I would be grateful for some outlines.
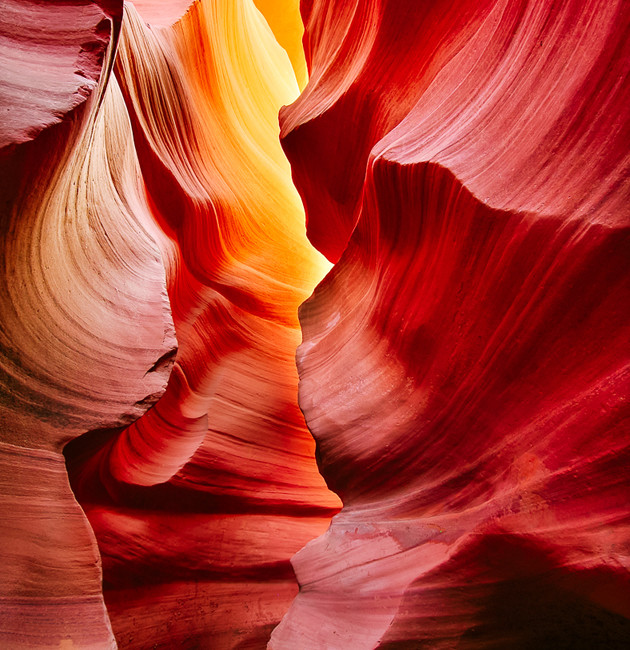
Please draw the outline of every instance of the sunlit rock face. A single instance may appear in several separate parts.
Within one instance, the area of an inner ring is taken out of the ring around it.
[[[242,642],[263,647],[298,590],[289,558],[308,541],[324,531],[339,504],[316,469],[313,442],[298,407],[295,350],[300,340],[297,310],[329,266],[306,240],[303,210],[278,139],[278,109],[296,98],[300,90],[287,53],[278,45],[266,21],[253,4],[228,2],[195,3],[172,27],[150,28],[131,4],[126,9],[111,85],[123,97],[148,204],[162,233],[159,241],[167,271],[169,294],[179,349],[166,393],[146,415],[124,431],[94,432],[67,449],[71,480],[96,535],[103,560],[104,595],[116,639],[121,647],[170,647],[197,643],[205,647],[232,647]]]
[[[322,474],[345,503],[328,532],[296,554],[293,562],[302,590],[270,641],[273,648],[557,648],[624,648],[630,638],[628,495],[630,491],[628,419],[628,273],[629,11],[624,2],[392,2],[303,2],[310,83],[299,99],[281,113],[282,139],[306,208],[309,237],[336,265],[300,310],[304,341],[299,349],[300,403],[317,444]]]
[[[99,553],[91,530],[70,489],[62,449],[66,442],[93,428],[123,426],[138,418],[166,387],[168,367],[153,368],[156,359],[175,351],[175,340],[162,259],[151,232],[154,227],[135,168],[133,150],[118,119],[106,120],[115,108],[117,97],[103,98],[105,82],[99,71],[112,57],[112,36],[120,26],[122,7],[110,2],[5,2],[2,8],[0,85],[2,124],[0,131],[0,230],[2,239],[0,309],[0,646],[6,648],[59,646],[72,640],[74,647],[103,648],[115,646],[102,595]]]
[[[225,1],[194,3],[139,3],[139,9],[120,3],[10,3],[5,41],[14,58],[2,82],[2,103],[12,111],[3,131],[3,293],[0,299],[2,326],[2,553],[0,647],[233,647],[241,643],[263,647],[298,590],[289,558],[310,540],[323,532],[340,503],[317,471],[313,442],[298,406],[295,350],[300,340],[297,310],[330,266],[306,240],[303,209],[278,139],[278,110],[299,94],[301,24],[296,3],[288,2],[286,12],[297,24],[280,24],[278,41],[254,3]]]
[[[49,0],[4,0],[0,22],[0,227],[2,235],[0,321],[0,648],[273,648],[283,650],[386,648],[626,648],[630,640],[628,383],[629,289],[628,183],[630,12],[624,0],[550,2],[374,0]]]

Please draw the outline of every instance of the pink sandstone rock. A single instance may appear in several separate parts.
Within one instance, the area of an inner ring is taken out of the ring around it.
[[[0,564],[0,648],[272,648],[276,650],[391,648],[626,648],[630,640],[628,358],[630,288],[628,266],[630,12],[624,0],[521,1],[517,0],[301,0],[305,44],[296,0],[210,0],[159,2],[5,0],[0,21],[0,236]]]
[[[306,207],[311,240],[337,264],[300,310],[304,340],[298,351],[300,403],[317,444],[321,472],[345,504],[328,532],[301,550],[292,561],[302,590],[269,643],[271,648],[623,647],[630,637],[628,553],[628,254],[628,84],[628,10],[622,3],[434,3],[424,11],[412,2],[313,2],[304,7],[311,83],[296,103],[282,112],[283,141]]]

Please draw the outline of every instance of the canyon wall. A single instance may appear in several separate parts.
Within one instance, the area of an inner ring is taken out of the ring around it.
[[[164,2],[157,0],[5,0],[0,27],[0,223],[3,251],[0,261],[0,647],[15,648],[431,648],[625,648],[630,640],[629,272],[630,12],[625,0],[437,0],[208,0]]]

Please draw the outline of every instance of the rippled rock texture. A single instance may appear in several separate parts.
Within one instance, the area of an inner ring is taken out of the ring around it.
[[[628,360],[629,273],[629,6],[622,2],[437,2],[369,1],[303,3],[311,78],[303,95],[281,114],[283,144],[305,203],[310,240],[336,265],[300,310],[304,341],[298,351],[300,403],[317,443],[322,474],[345,503],[327,533],[298,552],[293,562],[302,590],[272,638],[272,648],[622,648],[630,640]]]
[[[298,406],[295,350],[301,338],[296,311],[331,265],[306,241],[303,209],[278,138],[278,110],[295,99],[306,75],[297,2],[264,9],[281,16],[278,41],[254,3],[215,0],[201,3],[154,3],[31,2],[8,3],[3,39],[11,58],[2,78],[2,104],[10,109],[2,151],[2,260],[1,419],[2,553],[0,647],[150,648],[264,646],[298,589],[289,558],[310,540],[323,532],[340,504],[317,470],[313,442]]]
[[[630,12],[626,1],[410,0],[137,0],[5,0],[0,25],[0,223],[4,253],[0,258],[0,647],[12,648],[339,648],[625,648],[630,640],[629,272]]]

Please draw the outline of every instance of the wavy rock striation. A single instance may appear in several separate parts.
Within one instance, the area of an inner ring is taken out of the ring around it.
[[[2,240],[0,310],[0,425],[3,431],[0,446],[0,539],[3,570],[0,577],[0,645],[7,648],[65,646],[103,648],[115,645],[102,597],[100,559],[92,532],[69,487],[62,449],[67,442],[90,429],[125,425],[140,416],[165,388],[169,367],[153,368],[155,360],[174,351],[175,342],[163,263],[151,231],[154,227],[135,169],[133,151],[125,139],[124,124],[105,119],[123,99],[104,93],[108,75],[100,75],[101,64],[111,62],[115,35],[120,26],[122,6],[115,3],[66,2],[34,3],[7,3],[3,7],[2,43],[9,53],[2,68],[1,93],[3,121],[0,180]]]
[[[7,648],[346,648],[626,648],[630,637],[628,384],[629,119],[630,13],[625,0],[440,0],[425,3],[412,0],[137,0],[5,0],[0,19],[0,232],[3,243],[0,273],[0,645]]]
[[[317,471],[313,442],[297,404],[295,350],[300,338],[297,310],[330,266],[306,240],[303,209],[278,139],[278,109],[300,93],[288,54],[277,42],[263,16],[251,2],[197,2],[174,24],[151,29],[131,4],[127,6],[109,91],[125,99],[121,112],[128,124],[147,203],[160,231],[157,237],[167,272],[169,297],[179,348],[166,391],[153,408],[127,428],[96,431],[68,446],[66,453],[73,487],[96,534],[103,562],[104,596],[119,647],[185,646],[232,647],[241,643],[262,647],[298,592],[289,558],[308,541],[323,532],[340,505]]]
[[[324,530],[339,504],[317,471],[313,443],[297,404],[297,374],[293,355],[300,338],[296,310],[330,266],[305,240],[303,210],[278,140],[277,110],[300,92],[292,66],[306,71],[300,48],[301,24],[294,1],[287,15],[267,6],[282,48],[252,2],[138,3],[152,27],[130,5],[112,2],[77,2],[8,2],[1,36],[10,58],[0,81],[6,118],[2,132],[2,232],[5,244],[1,271],[6,292],[0,297],[2,374],[0,468],[3,576],[0,580],[0,644],[4,647],[171,647],[189,644],[228,648],[239,642],[264,644],[298,589],[288,560],[301,546]],[[80,509],[69,487],[66,466]]]
[[[628,245],[628,107],[629,11],[623,2],[395,2],[303,2],[310,83],[299,99],[281,113],[283,143],[306,208],[309,237],[336,265],[300,311],[304,340],[298,351],[301,407],[317,443],[321,472],[345,505],[328,532],[301,550],[292,561],[302,590],[269,643],[271,648],[538,647],[622,648],[629,640],[628,415]]]

